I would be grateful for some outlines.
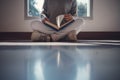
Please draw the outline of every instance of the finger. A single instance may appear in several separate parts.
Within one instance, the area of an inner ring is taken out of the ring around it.
[[[64,19],[72,19],[72,17],[67,17]]]
[[[47,19],[46,17],[45,20],[49,21],[48,17]]]
[[[72,20],[69,18],[64,19],[67,21]]]
[[[70,16],[65,16],[65,18],[73,18]]]
[[[63,16],[67,17],[71,15],[70,14],[66,14]]]

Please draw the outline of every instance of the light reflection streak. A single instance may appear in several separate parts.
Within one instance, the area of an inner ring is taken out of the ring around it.
[[[90,80],[90,64],[89,63],[85,65],[87,66],[81,67],[79,66],[77,69],[77,76],[76,80]]]
[[[60,64],[60,52],[58,50],[57,57],[57,65],[59,68]]]
[[[42,65],[40,60],[36,61],[34,68],[34,72],[35,78],[37,80],[44,80],[43,72]]]

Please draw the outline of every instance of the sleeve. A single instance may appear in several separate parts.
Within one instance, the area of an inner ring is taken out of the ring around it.
[[[47,2],[49,1],[45,0],[44,0],[43,9],[42,13],[40,14],[43,16],[48,18],[47,9]]]
[[[72,0],[72,5],[71,9],[69,13],[73,16],[77,16],[77,1],[76,0]]]

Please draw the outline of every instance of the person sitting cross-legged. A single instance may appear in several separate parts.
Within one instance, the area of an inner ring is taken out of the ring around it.
[[[44,2],[42,15],[45,15],[44,19],[40,20],[33,21],[31,24],[31,26],[33,30],[31,37],[31,40],[35,42],[49,42],[53,41],[51,42],[62,41],[77,41],[77,35],[81,28],[79,27],[83,24],[83,20],[82,18],[78,18],[77,13],[77,5],[76,0],[45,0]],[[58,24],[56,22],[56,17],[60,15],[64,15],[64,19],[65,21],[69,21],[73,19],[74,19],[74,22],[71,23],[66,27],[62,29],[57,31],[49,27],[45,24],[43,23],[46,21],[48,21],[54,24]]]

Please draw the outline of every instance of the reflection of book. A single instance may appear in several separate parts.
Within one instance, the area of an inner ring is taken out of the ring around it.
[[[66,22],[67,21],[63,21],[64,19],[64,15],[59,15],[56,19],[56,21],[57,25],[52,23],[48,21],[43,22],[50,27],[58,31],[59,30],[60,30],[66,27],[73,22],[74,22],[74,19],[71,20]]]

